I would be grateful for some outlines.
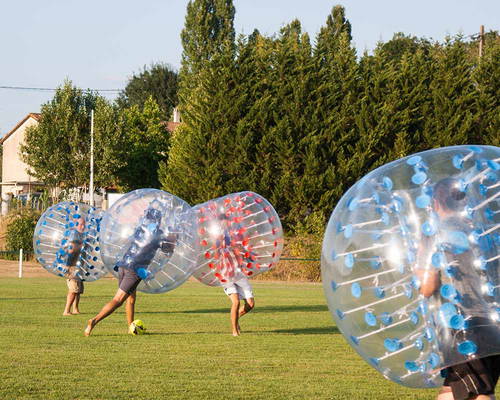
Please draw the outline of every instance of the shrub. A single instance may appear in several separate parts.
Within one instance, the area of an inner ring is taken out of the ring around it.
[[[21,211],[10,216],[6,232],[6,251],[17,251],[22,248],[25,253],[33,253],[33,236],[35,227],[40,214],[38,211],[29,209],[22,209]]]

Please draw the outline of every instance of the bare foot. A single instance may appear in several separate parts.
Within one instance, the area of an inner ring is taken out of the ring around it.
[[[74,315],[70,312],[66,312],[66,311],[61,315],[65,316],[69,316]]]
[[[89,319],[88,322],[87,326],[84,332],[84,335],[88,337],[89,336],[90,336],[92,331],[95,326],[96,322],[95,323],[94,319]]]
[[[234,332],[231,334],[235,337],[239,336],[241,334],[238,332]]]
[[[73,314],[77,315],[75,314],[80,314],[82,313],[78,310],[75,310],[71,313]]]

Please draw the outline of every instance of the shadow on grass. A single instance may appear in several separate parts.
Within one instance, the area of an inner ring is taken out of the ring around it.
[[[303,328],[287,329],[283,329],[269,330],[264,332],[281,334],[302,335],[307,335],[330,334],[340,334],[339,328],[332,326],[327,327],[319,327]]]
[[[253,312],[260,313],[288,312],[319,312],[328,311],[327,305],[299,305],[295,306],[291,305],[275,306],[265,306],[259,307],[258,304]],[[169,313],[196,314],[226,313],[229,313],[230,306],[229,303],[227,308],[200,309],[193,310],[173,311],[169,311]]]

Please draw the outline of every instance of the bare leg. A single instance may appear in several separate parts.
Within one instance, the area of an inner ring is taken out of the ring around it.
[[[454,397],[450,386],[443,386],[436,399],[437,400],[454,400]],[[494,394],[492,395],[479,395],[475,397],[471,398],[471,400],[495,400],[495,396]]]
[[[126,312],[128,327],[134,320],[135,312],[136,292],[135,290],[127,299],[126,306]]]
[[[244,299],[244,303],[242,307],[239,308],[239,316],[240,318],[244,315],[251,311],[254,308],[255,304],[254,298],[250,298],[248,299]],[[239,323],[238,324],[238,332],[241,333],[241,329]]]
[[[80,314],[79,305],[80,297],[80,293],[76,293],[78,294],[75,294],[75,299],[73,303],[73,309],[72,313],[75,314]]]
[[[443,386],[436,399],[437,400],[454,400],[454,398],[453,394],[451,390],[451,387],[447,386]]]
[[[93,318],[89,320],[86,328],[84,332],[85,336],[89,336],[96,325],[98,323],[105,318],[114,312],[118,308],[122,305],[129,296],[130,295],[119,288],[113,299],[105,305],[99,313]]]
[[[67,316],[72,315],[71,312],[71,307],[74,301],[75,301],[76,293],[72,292],[68,292],[67,297],[67,299],[65,307],[63,314],[63,316]]]
[[[244,303],[243,307],[240,308],[239,313],[239,317],[241,317],[251,311],[255,306],[255,302],[254,298],[250,298],[248,299],[244,299]]]
[[[231,320],[232,332],[233,336],[239,336],[240,333],[238,328],[239,312],[239,308],[240,302],[238,294],[232,294],[229,296],[232,303],[230,314]]]

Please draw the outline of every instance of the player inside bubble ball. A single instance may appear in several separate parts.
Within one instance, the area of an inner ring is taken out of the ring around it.
[[[67,269],[66,273],[68,290],[65,308],[63,312],[63,316],[69,316],[75,314],[80,314],[79,307],[80,296],[84,291],[84,285],[78,274],[78,269],[76,265],[80,256],[81,251],[83,244],[83,234],[85,227],[85,220],[82,216],[75,220],[75,228],[71,232],[68,241],[69,244],[67,250],[67,259],[66,263]]]
[[[136,228],[132,237],[130,246],[124,255],[114,268],[118,271],[119,275],[118,279],[119,283],[119,287],[113,299],[105,305],[99,313],[94,318],[90,319],[84,332],[85,336],[89,336],[96,325],[102,320],[111,314],[126,301],[126,311],[127,323],[129,327],[134,320],[135,312],[136,294],[136,290],[141,280],[149,278],[151,274],[148,269],[158,250],[170,257],[174,250],[177,239],[177,234],[173,233],[165,234],[160,227],[162,215],[157,203],[153,201],[146,211],[140,225]]]
[[[251,284],[245,275],[249,273],[244,266],[253,261],[253,253],[246,243],[245,237],[243,233],[243,226],[229,217],[226,213],[221,213],[218,218],[220,224],[223,229],[220,237],[216,242],[218,253],[220,272],[215,274],[220,280],[224,291],[231,301],[230,318],[232,330],[232,335],[236,337],[241,334],[239,319],[254,309],[255,305],[255,300]],[[228,282],[228,278],[237,278],[235,282]],[[243,299],[243,305],[239,304]]]
[[[433,267],[416,271],[420,284],[420,292],[426,297],[433,297],[438,302],[447,303],[443,299],[443,287],[452,288],[453,295],[448,304],[455,303],[462,313],[456,320],[460,322],[462,317],[466,317],[464,323],[450,328],[440,327],[443,334],[438,336],[447,338],[439,344],[446,364],[456,352],[457,343],[465,341],[472,346],[499,346],[500,339],[497,334],[497,330],[491,329],[495,324],[484,311],[486,308],[482,301],[480,274],[474,270],[473,255],[467,238],[473,229],[470,223],[462,214],[466,207],[466,195],[460,188],[459,182],[451,177],[438,182],[433,189],[433,206],[439,220],[439,228],[442,246],[449,269],[444,273]],[[500,372],[500,355],[493,355],[450,366],[443,371],[446,377],[442,388],[437,397],[437,400],[494,399],[495,388]],[[492,270],[497,269],[496,264]]]

